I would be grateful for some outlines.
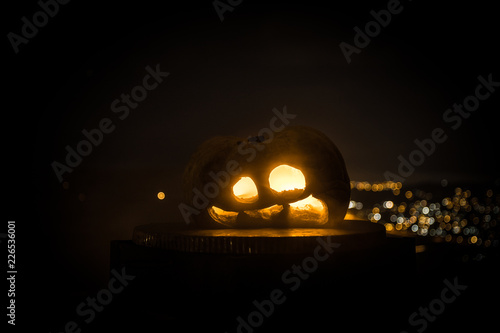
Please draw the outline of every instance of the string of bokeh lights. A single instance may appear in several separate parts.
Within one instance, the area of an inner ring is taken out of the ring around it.
[[[471,191],[456,187],[451,195],[438,198],[436,194],[421,190],[403,189],[403,183],[389,181],[377,183],[372,183],[365,181],[350,181],[351,191],[382,192],[392,191],[392,197],[368,207],[360,201],[350,200],[348,213],[375,223],[383,224],[389,233],[413,233],[418,236],[428,236],[436,239],[459,244],[487,247],[499,247],[499,237],[498,223],[500,215],[500,194],[488,189],[483,193],[473,195]]]

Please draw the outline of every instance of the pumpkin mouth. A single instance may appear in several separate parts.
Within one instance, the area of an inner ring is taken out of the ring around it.
[[[310,227],[322,225],[328,222],[329,213],[328,212],[328,207],[325,202],[310,195],[309,197],[295,202],[283,205],[273,205],[265,208],[254,210],[248,210],[241,212],[231,211],[227,211],[215,206],[208,207],[208,213],[214,221],[224,225],[233,227],[236,223],[240,214],[245,214],[254,222],[256,227],[262,226],[262,222],[271,226],[269,222],[281,218],[283,214],[286,214],[285,218],[291,226],[303,226]]]

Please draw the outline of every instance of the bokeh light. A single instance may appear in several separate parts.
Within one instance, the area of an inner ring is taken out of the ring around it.
[[[368,220],[374,223],[383,224],[387,232],[409,232],[419,237],[430,237],[434,239],[466,246],[498,247],[500,244],[498,222],[500,218],[500,194],[493,189],[489,189],[477,192],[465,187],[448,187],[448,181],[443,180],[434,193],[420,189],[409,188],[398,182],[387,181],[383,182],[351,181],[350,187],[354,193],[347,209],[357,211],[358,216],[363,216]],[[359,193],[363,200],[359,199],[355,194]],[[372,196],[374,200],[366,200]]]

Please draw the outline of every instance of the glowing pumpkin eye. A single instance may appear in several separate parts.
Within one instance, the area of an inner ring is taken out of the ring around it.
[[[288,165],[280,165],[272,170],[269,177],[269,182],[270,186],[274,191],[279,192],[299,190],[304,190],[306,185],[305,178],[303,174],[300,170],[295,168]]]
[[[238,181],[233,187],[233,193],[237,201],[244,203],[252,203],[258,200],[258,191],[256,185],[250,177],[241,177]]]

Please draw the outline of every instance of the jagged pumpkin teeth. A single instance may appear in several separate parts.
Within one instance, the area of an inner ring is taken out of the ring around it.
[[[283,206],[281,205],[273,205],[273,206],[266,208],[255,210],[244,211],[246,214],[254,218],[258,218],[266,220],[270,220],[274,216],[281,212],[283,210]]]
[[[323,201],[313,197],[311,194],[310,196],[302,200],[289,204],[290,208],[289,214],[288,216],[290,220],[295,221],[309,221],[314,222],[320,224],[325,224],[328,220],[328,207]]]
[[[212,218],[215,221],[222,224],[234,224],[236,221],[238,214],[238,212],[226,211],[219,208],[215,206],[213,206],[208,209],[209,214]]]

